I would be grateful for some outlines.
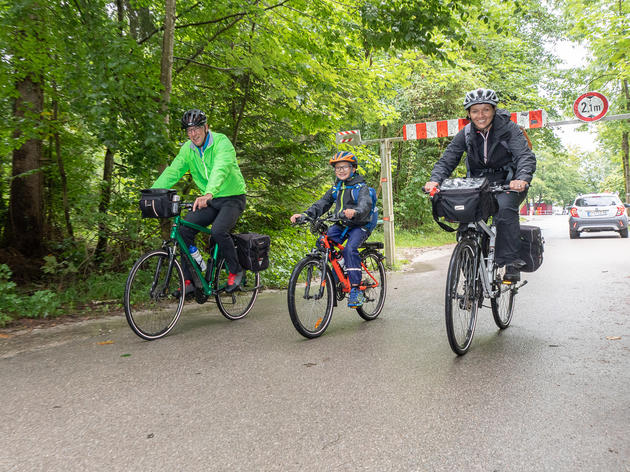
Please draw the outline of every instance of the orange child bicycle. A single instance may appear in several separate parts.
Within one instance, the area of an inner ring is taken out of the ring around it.
[[[333,309],[352,289],[344,266],[342,253],[344,246],[330,240],[327,235],[328,224],[340,221],[337,217],[325,216],[313,219],[304,215],[297,224],[310,223],[310,231],[318,237],[315,247],[294,268],[288,285],[288,308],[292,322],[298,332],[308,338],[314,338],[322,335],[331,321]],[[377,318],[381,312],[384,304],[387,288],[385,268],[383,263],[384,257],[379,250],[383,248],[383,242],[364,242],[360,247],[362,275],[360,287],[364,297],[363,304],[356,308],[359,315],[367,321]]]

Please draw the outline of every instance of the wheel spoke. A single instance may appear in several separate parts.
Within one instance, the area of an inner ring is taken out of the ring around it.
[[[166,251],[158,250],[146,254],[138,260],[130,272],[126,286],[124,300],[125,310],[128,323],[134,332],[144,339],[150,340],[159,338],[165,335],[173,328],[179,317],[185,300],[174,297],[170,292],[182,286],[184,282],[183,274],[178,263],[173,259],[169,269],[169,256]]]

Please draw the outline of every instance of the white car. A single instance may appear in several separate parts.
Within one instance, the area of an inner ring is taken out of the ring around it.
[[[622,238],[628,238],[628,218],[626,213],[626,209],[630,205],[622,203],[617,194],[609,193],[593,193],[578,196],[569,211],[570,215],[569,220],[569,234],[571,239],[578,238],[582,232],[617,231]]]

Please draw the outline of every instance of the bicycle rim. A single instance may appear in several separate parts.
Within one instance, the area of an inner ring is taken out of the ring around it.
[[[234,320],[242,319],[251,311],[258,295],[260,283],[260,273],[245,270],[242,281],[241,286],[231,293],[227,293],[222,289],[226,286],[229,272],[224,258],[219,263],[217,269],[215,288],[217,291],[215,295],[217,305],[220,311],[227,319]]]
[[[376,254],[370,252],[362,254],[362,264],[363,264],[361,285],[366,286],[364,293],[364,300],[362,306],[357,308],[358,314],[365,320],[372,320],[379,316],[384,305],[387,288],[387,283],[385,269],[380,257]]]
[[[500,290],[499,294],[491,299],[491,307],[494,320],[497,326],[501,329],[506,329],[510,324],[512,319],[514,308],[514,298],[516,294],[516,290],[512,284],[503,284],[502,281],[505,270],[504,268],[498,269],[495,279],[495,285]]]
[[[329,324],[332,316],[333,306],[333,280],[330,272],[327,268],[322,277],[320,260],[308,259],[302,259],[294,269],[289,281],[288,294],[288,307],[291,320],[294,326],[299,333],[308,338],[314,338],[322,335]],[[321,286],[323,288],[321,297],[320,292]]]
[[[478,308],[477,277],[477,265],[476,260],[478,251],[474,243],[463,241],[457,245],[450,262],[447,279],[447,285],[445,301],[445,315],[448,340],[451,348],[456,354],[462,355],[467,352],[472,342],[476,323],[476,316]]]
[[[127,280],[124,297],[124,305],[127,320],[132,330],[140,337],[147,340],[153,340],[163,337],[173,329],[180,316],[184,303],[184,297],[176,298],[171,294],[184,285],[184,276],[178,260],[173,260],[172,272],[168,275],[169,255],[165,250],[155,250],[144,255],[133,265]]]

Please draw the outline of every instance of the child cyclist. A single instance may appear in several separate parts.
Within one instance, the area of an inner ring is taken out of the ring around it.
[[[290,219],[292,223],[296,223],[305,215],[314,218],[321,216],[335,204],[335,214],[342,218],[342,222],[336,223],[329,228],[328,233],[329,240],[342,244],[347,238],[347,243],[343,251],[343,255],[351,288],[348,300],[348,307],[360,307],[363,302],[363,294],[359,289],[362,276],[360,257],[358,251],[359,246],[366,240],[371,231],[365,227],[371,220],[372,198],[363,177],[357,173],[358,161],[354,154],[348,151],[342,151],[335,154],[329,161],[334,170],[336,176],[335,185],[325,193],[323,197],[314,203],[302,214],[293,214]],[[352,189],[356,186],[360,190],[353,195]]]

